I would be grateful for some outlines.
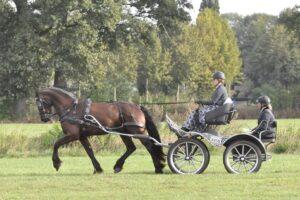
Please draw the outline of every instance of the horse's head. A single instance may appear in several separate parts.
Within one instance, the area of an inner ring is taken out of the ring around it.
[[[52,116],[53,116],[52,111],[53,102],[52,101],[50,96],[45,94],[43,94],[40,92],[36,92],[36,102],[38,109],[40,115],[41,121],[46,122],[50,121]]]
[[[36,101],[38,109],[41,119],[41,121],[46,122],[50,121],[51,119],[54,115],[58,115],[60,117],[66,113],[75,106],[77,105],[78,101],[76,97],[73,94],[59,88],[54,87],[50,87],[40,91],[41,92],[36,92]],[[55,110],[55,114],[52,114],[52,110]]]

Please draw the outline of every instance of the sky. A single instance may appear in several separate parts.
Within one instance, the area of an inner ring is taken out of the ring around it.
[[[221,14],[225,13],[234,12],[244,16],[246,15],[250,15],[254,13],[265,13],[273,15],[279,15],[280,12],[285,8],[290,7],[294,7],[296,4],[300,6],[300,0],[219,0],[220,10]],[[188,0],[193,4],[194,8],[191,12],[191,14],[193,21],[194,21],[198,14],[198,11],[200,6],[201,0]]]

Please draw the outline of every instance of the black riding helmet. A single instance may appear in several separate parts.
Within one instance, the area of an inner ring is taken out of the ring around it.
[[[267,105],[271,104],[271,101],[269,97],[267,96],[262,96],[258,97],[258,99],[256,101],[256,103],[259,103],[263,105]]]
[[[219,71],[215,72],[213,75],[213,79],[221,79],[225,80],[225,74],[223,72]]]

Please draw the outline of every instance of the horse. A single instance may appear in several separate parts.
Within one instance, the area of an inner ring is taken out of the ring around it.
[[[58,139],[54,143],[52,159],[54,168],[58,171],[61,166],[62,162],[59,157],[58,150],[61,146],[79,140],[92,162],[94,169],[94,174],[104,172],[95,156],[89,141],[88,137],[108,134],[97,127],[85,124],[83,119],[85,114],[88,113],[96,118],[104,127],[113,128],[115,127],[115,131],[125,134],[138,135],[142,134],[145,136],[147,129],[148,135],[160,142],[161,140],[156,125],[155,125],[151,116],[146,108],[132,103],[124,102],[92,102],[88,99],[82,99],[78,100],[73,94],[62,89],[54,87],[50,87],[36,92],[36,101],[41,121],[46,122],[50,121],[54,115],[58,115],[61,126],[64,136]],[[163,169],[165,165],[165,159],[162,147],[154,144],[154,142],[145,138],[140,138],[141,143],[143,144],[151,156],[155,169],[155,173],[163,173]],[[113,168],[115,173],[121,172],[126,159],[137,149],[131,137],[124,135],[120,135],[121,138],[126,147],[126,151],[116,162]],[[53,114],[52,110],[56,111]]]

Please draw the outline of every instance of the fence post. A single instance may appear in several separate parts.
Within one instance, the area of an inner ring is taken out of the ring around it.
[[[148,87],[148,77],[146,80],[146,102],[150,101],[149,100]]]
[[[176,102],[179,102],[180,98],[180,86],[178,83],[177,89],[176,98]]]
[[[113,90],[114,94],[113,100],[116,101],[117,101],[117,94],[116,87],[114,87],[114,92]]]

